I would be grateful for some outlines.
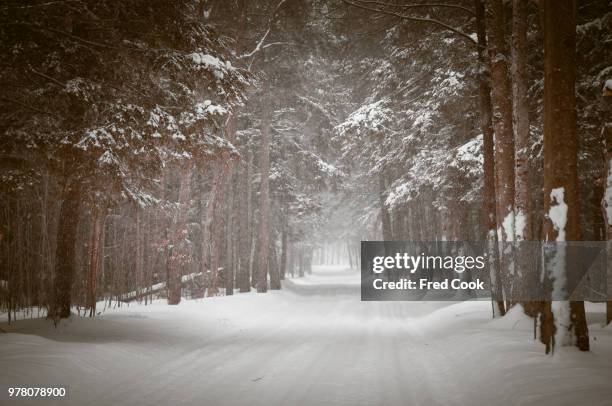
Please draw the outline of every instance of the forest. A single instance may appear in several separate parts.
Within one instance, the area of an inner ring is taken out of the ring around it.
[[[591,350],[589,304],[581,300],[518,300],[508,274],[524,281],[538,274],[553,285],[560,277],[503,248],[520,241],[610,241],[612,236],[612,11],[609,0],[452,0],[439,2],[392,0],[1,0],[0,9],[0,311],[8,323],[44,317],[59,328],[75,315],[102,320],[112,309],[139,306],[210,304],[241,303],[248,297],[263,303],[284,287],[315,280],[322,265],[343,266],[359,274],[361,241],[486,241],[491,262],[489,318],[524,317],[534,323],[523,335],[534,340],[538,352],[553,354],[562,346]],[[612,322],[612,299],[609,285],[602,324]]]

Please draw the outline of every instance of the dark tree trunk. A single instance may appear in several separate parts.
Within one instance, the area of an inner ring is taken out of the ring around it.
[[[604,168],[605,180],[602,204],[603,214],[604,219],[607,244],[607,290],[608,298],[612,298],[612,127],[606,126],[603,131],[605,149],[604,154]],[[612,300],[607,300],[607,312],[606,320],[607,324],[612,323]],[[612,111],[612,95],[607,95],[607,111]]]
[[[103,225],[105,217],[104,210],[99,207],[94,203],[92,208],[91,217],[92,226],[91,230],[89,252],[89,270],[87,284],[87,292],[86,305],[89,310],[89,316],[93,317],[96,311],[97,291],[97,284],[99,276],[99,270],[101,251],[101,243],[103,231]]]
[[[546,241],[556,241],[560,242],[580,240],[579,206],[577,162],[578,141],[576,123],[575,81],[576,77],[576,0],[543,0],[544,24],[544,66],[545,70],[544,89],[544,212],[550,214],[553,207],[567,205],[566,223],[562,230],[549,216],[545,217],[543,227]],[[553,350],[555,345],[573,344],[583,351],[589,351],[589,340],[583,301],[559,301],[552,305],[546,302],[542,327],[542,340],[546,345],[547,352]],[[557,269],[555,273],[564,273],[567,269]],[[557,252],[565,247],[557,247]]]
[[[475,0],[475,4],[477,28],[479,76],[480,118],[481,130],[483,134],[483,154],[484,162],[483,166],[484,178],[484,209],[488,255],[491,278],[491,291],[494,307],[494,315],[504,316],[505,308],[503,300],[497,245],[497,233],[495,180],[494,134],[492,120],[491,87],[487,56],[485,8],[482,0]]]
[[[168,267],[168,279],[167,283],[168,291],[168,304],[173,305],[180,303],[181,298],[182,272],[186,263],[187,251],[186,247],[187,231],[186,219],[187,221],[188,202],[190,194],[191,174],[191,165],[187,165],[181,170],[178,203],[178,207],[174,215],[174,218],[172,223],[171,238],[172,247]]]
[[[224,277],[225,295],[233,295],[234,285],[234,265],[232,255],[232,244],[235,231],[235,221],[234,198],[233,181],[234,163],[230,161],[226,184],[227,206],[227,213],[226,217],[227,221],[225,229],[225,237],[226,245],[224,265]],[[232,115],[229,120],[227,126],[227,137],[231,144],[235,142],[236,127],[235,116]]]
[[[143,288],[145,285],[144,267],[145,249],[144,238],[142,230],[143,226],[142,223],[142,219],[143,211],[140,207],[136,207],[135,210],[136,221],[135,226],[135,234],[136,254],[135,263],[136,285],[136,289]],[[139,297],[139,302],[141,299]]]
[[[391,221],[389,211],[385,203],[386,198],[385,195],[386,186],[384,174],[379,174],[379,197],[380,211],[382,227],[382,236],[383,240],[388,241],[392,241],[392,234]]]
[[[299,245],[297,251],[298,251],[297,256],[298,273],[298,277],[304,277],[305,263],[305,254],[303,246]]]
[[[516,268],[518,287],[516,293],[520,293],[524,309],[527,314],[533,317],[537,315],[538,307],[536,302],[524,299],[529,297],[535,288],[537,271],[530,260],[529,255],[525,254],[526,246],[519,241],[533,241],[532,226],[532,209],[530,191],[530,179],[529,152],[531,145],[529,137],[529,110],[527,102],[527,79],[526,75],[527,59],[527,39],[528,17],[527,11],[528,3],[523,0],[513,0],[512,37],[512,63],[511,67],[512,81],[512,93],[513,125],[515,144],[515,238],[518,243],[516,247]]]
[[[210,239],[211,237],[210,262],[210,272],[211,276],[207,294],[209,296],[213,296],[219,294],[219,270],[221,262],[221,256],[224,239],[224,235],[225,223],[223,213],[223,204],[225,200],[225,188],[224,183],[228,176],[231,166],[231,162],[219,162],[219,167],[220,177],[216,195],[213,201]]]
[[[227,185],[228,189],[228,206],[229,213],[227,217],[227,224],[226,231],[227,239],[225,265],[225,291],[226,295],[233,295],[235,276],[234,271],[237,265],[234,263],[233,246],[233,242],[240,240],[240,235],[236,240],[234,230],[236,226],[236,210],[234,207],[234,200],[233,179],[234,167],[229,169]],[[242,41],[245,35],[247,20],[247,8],[248,2],[245,0],[239,0],[237,5],[240,12],[238,24],[238,29],[235,36],[235,45],[237,53],[242,51]],[[235,143],[236,137],[236,111],[229,117],[227,125],[227,137],[230,143]]]
[[[270,285],[270,290],[280,290],[281,288],[280,275],[277,251],[276,248],[276,244],[274,243],[275,239],[273,238],[271,241],[269,251],[269,263]]]
[[[269,259],[269,244],[270,238],[269,225],[270,219],[269,212],[270,208],[269,189],[269,181],[270,159],[269,154],[270,118],[269,78],[266,78],[266,98],[262,121],[260,155],[260,175],[261,179],[260,186],[260,212],[259,235],[260,248],[259,251],[259,260],[257,286],[257,292],[264,293],[267,291],[267,279]]]
[[[75,271],[75,248],[82,196],[81,195],[81,186],[80,181],[74,180],[71,182],[67,180],[63,195],[64,198],[61,205],[58,223],[55,268],[54,293],[54,306],[50,314],[53,319],[68,318],[70,315],[72,300],[71,294]]]
[[[285,279],[287,264],[287,253],[288,225],[288,211],[289,210],[285,209],[283,215],[282,227],[281,234],[281,245],[280,268],[280,279],[283,280]]]
[[[512,92],[513,126],[515,142],[515,184],[515,226],[520,225],[520,227],[516,227],[515,234],[517,240],[532,240],[530,186],[529,177],[530,170],[528,152],[531,146],[529,135],[529,108],[527,102],[527,78],[526,74],[527,60],[527,32],[528,20],[527,9],[528,3],[523,0],[513,0],[512,63],[511,67],[512,77]]]
[[[250,155],[247,151],[247,162],[242,161],[240,164],[241,170],[241,175],[239,183],[239,222],[238,257],[237,271],[239,288],[242,293],[250,291],[249,261],[250,253],[250,247],[249,204],[250,184],[248,164],[250,166]]]
[[[205,282],[206,295],[211,296],[218,294],[218,275],[217,271],[220,253],[218,247],[222,233],[218,230],[222,225],[219,224],[221,220],[219,211],[219,206],[222,204],[224,187],[223,182],[227,174],[228,168],[226,164],[222,162],[218,162],[213,165],[213,182],[206,207],[203,214],[201,229],[202,230],[201,251],[201,265],[202,277]]]
[[[498,241],[502,248],[500,252],[501,276],[502,285],[506,296],[510,294],[509,276],[512,266],[512,256],[503,254],[507,248],[507,243],[513,241],[514,237],[514,144],[512,124],[512,115],[511,94],[508,71],[508,56],[506,48],[504,24],[505,24],[503,0],[492,0],[488,9],[487,27],[489,34],[489,55],[491,68],[492,88],[493,121],[495,134],[496,204]]]

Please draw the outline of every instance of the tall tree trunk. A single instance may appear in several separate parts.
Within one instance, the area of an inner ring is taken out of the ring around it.
[[[223,212],[224,194],[225,190],[224,183],[228,176],[231,166],[231,162],[219,162],[220,168],[217,169],[220,173],[219,183],[217,187],[212,206],[210,239],[211,243],[210,254],[210,272],[211,276],[207,292],[207,296],[213,296],[218,294],[219,272],[223,241],[224,219]]]
[[[516,274],[515,281],[521,285],[516,288],[523,299],[528,297],[535,290],[536,276],[535,269],[530,262],[530,256],[525,252],[528,248],[519,241],[533,241],[532,228],[532,209],[530,193],[530,181],[529,152],[530,148],[529,129],[529,110],[527,102],[527,79],[526,75],[527,57],[527,39],[528,17],[527,11],[528,3],[523,0],[513,0],[512,37],[512,63],[511,67],[512,83],[512,96],[513,124],[515,148],[515,238],[518,243],[516,247]],[[534,301],[523,300],[524,311],[531,316],[537,316],[537,306]]]
[[[248,188],[247,191],[247,227],[248,249],[244,254],[249,256],[246,258],[248,271],[247,271],[249,286],[249,290],[256,285],[256,276],[254,273],[255,251],[256,245],[254,241],[255,229],[253,203],[253,191],[251,188],[251,180],[253,177],[253,163],[254,155],[250,151],[248,152],[247,169]]]
[[[276,241],[276,237],[272,237],[270,242],[269,253],[269,264],[270,286],[270,290],[280,290],[281,288],[279,264],[275,241]]]
[[[201,266],[203,285],[206,294],[217,294],[217,288],[216,283],[217,278],[216,271],[211,268],[211,247],[213,239],[213,223],[216,212],[215,208],[218,200],[218,196],[219,192],[222,187],[223,175],[223,171],[216,162],[212,165],[213,179],[207,202],[202,214],[201,225]]]
[[[235,248],[233,243],[239,239],[235,238],[236,214],[236,209],[234,206],[234,196],[233,183],[234,166],[232,161],[227,177],[227,193],[228,209],[226,231],[226,257],[224,262],[225,292],[226,295],[233,295],[235,276],[235,267],[233,251]],[[237,24],[238,28],[235,37],[235,47],[238,54],[242,49],[242,41],[245,34],[247,23],[247,6],[248,4],[246,0],[239,0],[237,4],[240,13]],[[236,119],[237,111],[234,111],[229,117],[226,129],[227,138],[230,143],[235,143],[236,137]]]
[[[612,258],[610,253],[612,252],[612,127],[606,127],[605,130],[605,171],[606,177],[602,205],[606,229],[607,249],[607,291],[608,299],[610,299],[612,295]],[[612,323],[612,300],[608,300],[606,308],[606,323],[608,324]]]
[[[495,315],[503,316],[505,312],[501,283],[501,279],[498,256],[497,233],[495,180],[494,134],[492,120],[491,89],[490,74],[486,51],[487,50],[485,8],[482,0],[475,0],[477,30],[479,73],[480,119],[481,128],[483,135],[483,153],[484,191],[483,195],[488,257],[491,277],[491,291]]]
[[[89,270],[87,284],[87,292],[86,305],[89,310],[89,316],[93,317],[96,311],[97,291],[97,284],[99,276],[99,269],[101,252],[100,243],[102,239],[104,218],[105,220],[104,210],[100,208],[94,201],[91,214],[91,230],[89,252]]]
[[[249,208],[250,181],[248,164],[250,166],[250,154],[247,150],[247,160],[240,163],[241,173],[239,184],[239,233],[238,248],[238,262],[237,266],[238,280],[240,292],[250,292],[249,262],[250,254],[250,241]]]
[[[186,263],[187,252],[186,245],[186,240],[188,236],[188,232],[186,224],[191,181],[191,165],[185,163],[180,174],[180,180],[178,202],[178,206],[173,218],[171,234],[171,243],[172,245],[168,268],[168,279],[167,283],[168,291],[168,304],[173,305],[180,303],[181,297],[182,271]]]
[[[280,279],[284,280],[286,275],[287,261],[287,253],[288,225],[288,209],[284,207],[283,212],[282,226],[281,233],[281,245],[280,268]]]
[[[513,0],[512,37],[512,63],[511,67],[512,79],[512,95],[513,125],[515,144],[515,234],[517,240],[532,240],[530,185],[529,174],[530,173],[528,152],[531,145],[529,137],[529,109],[527,101],[527,79],[526,75],[527,59],[527,34],[528,20],[527,9],[528,3],[523,0]]]
[[[233,180],[234,166],[234,162],[232,161],[228,163],[229,166],[226,183],[227,206],[226,211],[226,221],[225,234],[226,248],[224,264],[224,277],[225,295],[233,295],[234,285],[234,264],[232,258],[232,243],[234,234],[235,218]],[[236,127],[235,116],[232,115],[228,121],[227,132],[228,141],[233,144],[236,138]]]
[[[612,299],[612,212],[612,124],[605,123],[603,131],[604,140],[604,168],[605,180],[603,197],[602,202],[602,208],[606,232],[607,248],[607,294],[608,299]],[[606,318],[607,324],[612,323],[612,300],[607,300],[607,314]],[[607,111],[612,113],[612,94],[605,94]]]
[[[264,293],[267,291],[267,280],[269,257],[269,242],[270,238],[269,225],[270,221],[269,212],[270,208],[269,189],[269,179],[270,161],[269,152],[270,122],[271,118],[269,90],[269,78],[266,78],[266,99],[262,119],[260,157],[260,213],[259,236],[260,247],[259,252],[259,261],[257,287],[257,292]]]
[[[304,266],[305,259],[304,257],[305,255],[305,250],[303,246],[304,245],[299,244],[297,248],[297,257],[298,273],[298,277],[304,277],[305,264]]]
[[[384,174],[378,174],[379,190],[379,199],[380,211],[382,227],[382,239],[386,241],[392,241],[392,236],[391,221],[389,211],[385,203],[386,199],[385,197],[386,185]]]
[[[80,214],[81,198],[81,185],[79,180],[67,181],[64,188],[58,223],[55,268],[54,293],[54,306],[50,314],[55,320],[62,318],[68,318],[70,315],[72,300],[71,294],[75,271],[75,247]]]
[[[135,224],[135,235],[136,253],[135,263],[136,285],[136,289],[144,288],[145,284],[144,267],[145,249],[144,238],[142,230],[143,227],[142,222],[143,211],[140,207],[136,207],[135,210],[136,221]],[[142,300],[142,296],[139,296],[138,300],[139,302]]]
[[[566,279],[566,268],[563,242],[580,240],[579,206],[577,164],[578,141],[576,123],[575,81],[576,77],[576,0],[543,0],[544,15],[544,209],[546,214],[543,227],[546,241],[559,241],[552,259],[545,264],[547,272],[554,266],[553,292],[566,288],[560,284]],[[555,345],[575,345],[582,351],[589,351],[589,340],[583,301],[557,301],[546,305],[547,311],[542,323],[542,339],[546,345],[547,352],[553,350]]]
[[[506,48],[504,24],[505,24],[503,0],[492,0],[488,9],[487,28],[489,32],[489,55],[491,67],[492,87],[493,122],[495,133],[496,190],[497,220],[498,224],[497,233],[500,246],[501,277],[504,294],[507,299],[510,292],[510,276],[513,272],[513,260],[509,244],[514,240],[514,145],[512,123],[512,113],[511,94],[508,71],[508,56]]]

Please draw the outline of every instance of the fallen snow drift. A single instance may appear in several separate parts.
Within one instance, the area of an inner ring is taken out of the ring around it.
[[[0,384],[50,384],[70,386],[70,399],[54,404],[91,405],[163,405],[186,404],[209,405],[517,405],[610,405],[612,400],[612,329],[601,327],[604,308],[598,304],[588,306],[593,351],[586,353],[563,347],[553,357],[543,354],[543,347],[532,339],[533,323],[516,309],[503,319],[490,320],[490,302],[359,302],[358,272],[320,268],[313,275],[284,282],[285,289],[264,294],[253,293],[184,302],[174,307],[159,301],[147,306],[133,304],[113,309],[93,319],[76,317],[62,323],[56,330],[50,322],[40,319],[25,320],[9,325],[0,322],[0,350]]]

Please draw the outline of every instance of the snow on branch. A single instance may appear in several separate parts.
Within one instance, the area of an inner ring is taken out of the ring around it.
[[[364,132],[380,132],[386,129],[386,125],[392,121],[393,111],[385,105],[390,101],[387,99],[382,99],[374,103],[366,104],[362,106],[354,112],[350,114],[346,121],[334,127],[340,136],[345,136],[350,133],[356,133],[360,135]]]
[[[262,50],[271,45],[271,44],[264,46],[265,41],[270,33],[272,28],[272,24],[276,18],[277,14],[281,7],[287,0],[280,0],[273,11],[268,21],[267,28],[264,34],[260,39],[252,51],[242,55],[238,56],[238,59],[245,59],[253,56]]]

